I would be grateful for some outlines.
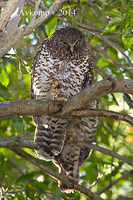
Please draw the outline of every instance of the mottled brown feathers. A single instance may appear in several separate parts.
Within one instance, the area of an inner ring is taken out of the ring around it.
[[[38,48],[33,60],[31,71],[31,98],[38,99],[67,99],[72,96],[76,94],[89,85],[93,83],[93,66],[91,56],[89,51],[86,47],[84,34],[80,30],[71,27],[67,27],[58,30],[49,38],[45,40]],[[76,143],[80,141],[83,142],[93,142],[93,136],[95,135],[97,123],[96,118],[92,117],[83,120],[88,126],[81,124],[69,124],[67,120],[61,119],[45,116],[32,116],[36,126],[35,136],[34,140],[39,144],[35,150],[37,156],[42,159],[47,160],[51,160],[57,165],[59,169],[59,173],[66,175],[70,180],[73,185],[78,184],[79,180],[79,168],[85,161],[89,155],[90,149],[79,147]],[[71,192],[72,190],[66,187],[63,183],[59,182],[59,186],[63,191],[67,192]],[[96,101],[89,106],[93,109],[97,108],[96,107]],[[68,132],[69,134],[65,134]]]

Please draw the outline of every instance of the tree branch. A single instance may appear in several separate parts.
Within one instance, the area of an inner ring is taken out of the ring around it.
[[[10,50],[10,48],[14,45],[22,38],[27,35],[31,33],[32,30],[36,28],[47,19],[56,12],[61,5],[61,3],[65,0],[56,0],[49,9],[49,10],[44,13],[45,14],[41,16],[32,22],[26,27],[20,28],[22,27],[18,28],[18,29],[17,33],[9,39],[9,41],[1,48],[0,53],[0,57],[4,56],[5,53]]]
[[[89,109],[89,105],[94,101],[107,94],[114,92],[128,93],[133,94],[133,81],[131,80],[119,79],[107,79],[98,82],[86,88],[79,93],[72,97],[68,99],[67,103],[64,105],[61,101],[47,100],[36,99],[28,100],[21,100],[17,101],[5,102],[0,103],[0,118],[12,117],[14,116],[35,115],[43,115],[61,118],[64,118],[71,122],[71,121],[74,122],[74,118],[78,120],[83,117],[93,116],[108,117],[114,119],[122,120],[127,122],[131,124],[133,124],[133,118],[130,116],[126,114],[108,111],[102,110],[91,110]]]
[[[110,62],[116,65],[117,68],[121,68],[127,73],[130,75],[131,79],[133,79],[133,72],[127,67],[126,67],[122,64],[114,59],[110,56],[104,51],[100,48],[96,48],[98,47],[92,45],[88,43],[87,42],[87,47],[90,49],[92,49],[98,52],[103,56],[109,59]]]
[[[7,137],[0,137],[0,147],[8,148],[19,147],[32,149],[36,149],[34,148],[38,145],[36,143],[22,139],[21,140],[21,135],[17,136]]]
[[[106,154],[118,159],[123,162],[128,164],[129,165],[133,167],[133,161],[123,156],[122,156],[115,152],[111,150],[106,149],[102,147],[100,147],[96,145],[94,145],[90,143],[91,144],[87,144],[80,142],[78,142],[77,145],[84,147],[93,149],[105,154]]]
[[[133,170],[131,170],[131,171],[123,173],[122,176],[121,176],[117,179],[113,181],[109,184],[103,188],[103,189],[96,193],[98,194],[99,194],[99,195],[103,193],[109,189],[114,185],[120,181],[121,180],[133,175]]]
[[[132,117],[129,115],[125,113],[121,113],[110,111],[99,109],[92,110],[88,109],[85,110],[81,109],[83,110],[73,111],[71,112],[71,116],[83,117],[87,117],[91,116],[96,117],[105,117],[113,119],[121,120],[126,122],[130,124],[133,124],[133,117]]]
[[[106,95],[110,93],[116,93],[114,92],[123,93],[128,93],[133,94],[133,82],[132,80],[109,78],[95,83],[81,91],[81,92],[70,98],[62,109],[62,114],[67,114],[71,112],[71,111],[84,109],[86,106],[86,108],[93,102],[101,97]]]
[[[5,7],[7,3],[8,2],[3,1],[1,2],[0,3],[0,7]]]
[[[37,144],[33,142],[29,141],[26,141],[30,139],[33,140],[34,135],[29,135],[21,134],[23,135],[8,137],[1,137],[0,140],[0,147],[8,148],[21,147],[26,148],[33,149],[35,148]],[[118,159],[123,162],[128,164],[129,165],[133,167],[133,161],[123,156],[122,156],[115,152],[111,150],[109,150],[99,146],[91,144],[92,143],[77,142],[76,144],[82,147],[90,148],[103,153],[111,156]]]
[[[41,0],[38,0],[35,5],[35,8],[34,13],[35,13],[32,18],[31,22],[32,22],[36,19],[37,15],[37,12],[39,8],[39,6],[41,2]]]
[[[19,1],[20,0],[8,0],[8,1],[5,7],[3,12],[1,13],[0,18],[0,31],[2,32],[8,21],[8,20],[10,17],[15,8]]]
[[[1,36],[1,41],[2,39],[5,43],[5,39],[6,41],[16,32],[17,32],[19,22],[20,22],[22,16],[22,12],[24,7],[25,0],[20,0],[22,1],[19,1],[14,12],[13,11],[13,16],[7,24],[6,27],[3,32]]]
[[[90,190],[86,188],[81,185],[78,184],[77,186],[71,185],[70,181],[67,178],[67,177],[60,174],[59,173],[48,166],[43,162],[40,160],[35,158],[21,149],[16,147],[14,148],[10,148],[12,151],[26,160],[34,165],[41,170],[57,180],[60,180],[61,181],[69,187],[74,189],[80,192],[88,197],[89,197],[94,200],[102,200],[102,198],[98,196],[100,195],[95,194]]]
[[[91,30],[93,29],[87,26],[88,25],[81,24],[77,22],[77,25],[81,28],[85,29],[92,33],[92,34],[97,36],[99,38],[103,40],[108,44],[121,53],[129,65],[133,68],[133,65],[131,61],[127,55],[120,49],[120,47],[113,42],[108,39],[108,38],[101,34],[96,30],[95,31],[95,27],[94,30]]]

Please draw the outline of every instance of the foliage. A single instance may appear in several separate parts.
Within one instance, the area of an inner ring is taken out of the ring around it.
[[[132,62],[133,60],[133,39],[132,35],[133,27],[133,5],[132,1],[126,0],[93,0],[95,1],[83,0],[78,1],[74,1],[64,2],[61,8],[54,15],[49,18],[42,24],[28,35],[23,38],[11,48],[0,61],[0,102],[12,101],[15,100],[28,99],[30,91],[30,68],[32,64],[32,60],[38,45],[46,38],[50,36],[57,28],[73,25],[83,31],[86,37],[87,45],[91,44],[91,51],[95,65],[99,68],[101,73],[104,71],[106,75],[110,75],[119,78],[125,78],[132,79],[133,66]],[[5,199],[32,199],[36,200],[43,199],[68,199],[85,200],[89,198],[77,192],[73,194],[66,194],[61,192],[58,188],[57,181],[47,175],[7,149],[0,148],[0,178],[1,196],[3,195]],[[80,180],[81,184],[88,188],[92,188],[93,193],[100,191],[109,184],[120,177],[122,173],[130,171],[130,167],[116,159],[113,159],[110,155],[105,155],[93,150],[91,155],[80,169]],[[99,146],[103,146],[131,159],[133,159],[133,131],[131,126],[125,122],[118,121],[107,118],[99,118],[99,124],[95,138]],[[30,116],[0,119],[0,137],[16,136],[22,134],[34,134],[35,127]],[[99,100],[99,108],[103,109],[132,114],[132,101],[131,96],[126,96],[118,94],[110,94],[104,97]],[[105,199],[116,199],[121,196],[133,199],[133,192],[132,188],[133,182],[133,176],[129,176],[115,184],[106,191],[106,190],[100,195]],[[30,13],[34,11],[34,7],[26,4],[24,8],[23,13],[19,26],[27,26],[31,21],[32,17]],[[48,9],[54,1],[43,1],[41,5],[45,5]],[[103,78],[98,74],[96,69],[95,74],[95,83]],[[52,162],[46,162],[48,166],[57,169]],[[26,151],[34,156],[34,151],[25,149]]]

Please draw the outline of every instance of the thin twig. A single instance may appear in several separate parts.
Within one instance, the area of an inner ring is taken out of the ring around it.
[[[108,149],[106,149],[102,147],[95,145],[91,144],[87,144],[80,142],[78,142],[77,145],[84,147],[93,149],[105,154],[106,154],[118,159],[123,162],[128,164],[129,165],[133,167],[133,161],[123,156],[122,156],[115,152]]]
[[[103,189],[96,193],[98,194],[99,194],[99,195],[103,193],[109,189],[114,185],[120,181],[121,180],[133,175],[133,170],[131,170],[131,171],[123,173],[122,176],[121,176],[117,179],[113,181],[109,184],[103,188]]]
[[[33,16],[31,22],[32,22],[36,19],[37,15],[37,11],[38,11],[41,0],[38,0],[35,5],[35,8]]]
[[[99,38],[105,41],[106,43],[110,45],[115,49],[121,53],[129,65],[133,68],[133,65],[131,61],[127,55],[120,49],[120,47],[111,41],[106,37],[103,35],[102,35],[96,31],[90,30],[90,26],[88,29],[88,26],[83,24],[81,24],[77,22],[78,26],[81,28],[85,29],[89,31],[94,35],[95,35]]]
[[[87,42],[87,47],[90,49],[92,49],[98,52],[103,56],[109,59],[109,61],[113,63],[113,65],[114,63],[117,68],[121,68],[130,75],[131,79],[133,79],[133,72],[128,68],[124,65],[114,59],[106,53],[106,52],[99,48],[88,43]],[[106,75],[105,78],[107,77]],[[97,69],[96,67],[95,69]],[[101,70],[103,70],[102,68]]]
[[[80,112],[80,110],[76,111],[73,111],[72,110],[71,115],[79,117],[86,117],[90,116],[99,117],[105,117],[113,119],[121,120],[126,122],[130,124],[133,124],[133,117],[132,117],[129,115],[125,113],[120,113],[112,111],[110,111],[99,109],[92,110],[88,109],[83,110],[83,108]]]

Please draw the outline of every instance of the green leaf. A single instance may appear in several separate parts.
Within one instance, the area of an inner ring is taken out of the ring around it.
[[[24,130],[24,126],[22,118],[18,116],[19,117],[12,117],[12,121],[15,128],[21,132],[25,131]]]
[[[76,6],[78,4],[75,2],[70,2],[70,7],[72,8]],[[68,9],[69,7],[68,3],[66,4],[64,4],[62,8],[63,9]]]
[[[29,74],[26,69],[26,68],[23,63],[19,62],[19,68],[21,73],[24,74]]]
[[[118,17],[122,19],[122,18],[121,14],[117,11],[112,11],[114,10],[110,11],[105,11],[104,13],[108,15],[115,16],[113,17]]]
[[[8,86],[9,82],[9,77],[5,67],[3,63],[0,63],[0,80],[1,84],[5,86],[6,88]]]
[[[123,20],[119,17],[115,17],[113,18],[109,21],[109,25],[111,25],[118,22],[122,21]]]
[[[129,35],[122,35],[122,39],[123,43],[127,49],[128,48],[131,47],[133,44],[133,37]],[[123,29],[123,32],[126,34],[131,34],[132,33],[131,30],[130,26],[125,29]]]
[[[127,5],[128,5],[131,0],[123,0],[126,6]]]
[[[49,38],[54,32],[55,32],[57,24],[58,18],[54,16],[53,18],[53,16],[51,17],[45,21],[45,25],[44,23],[46,33]]]
[[[0,102],[5,102],[6,100],[2,97],[0,95]]]

